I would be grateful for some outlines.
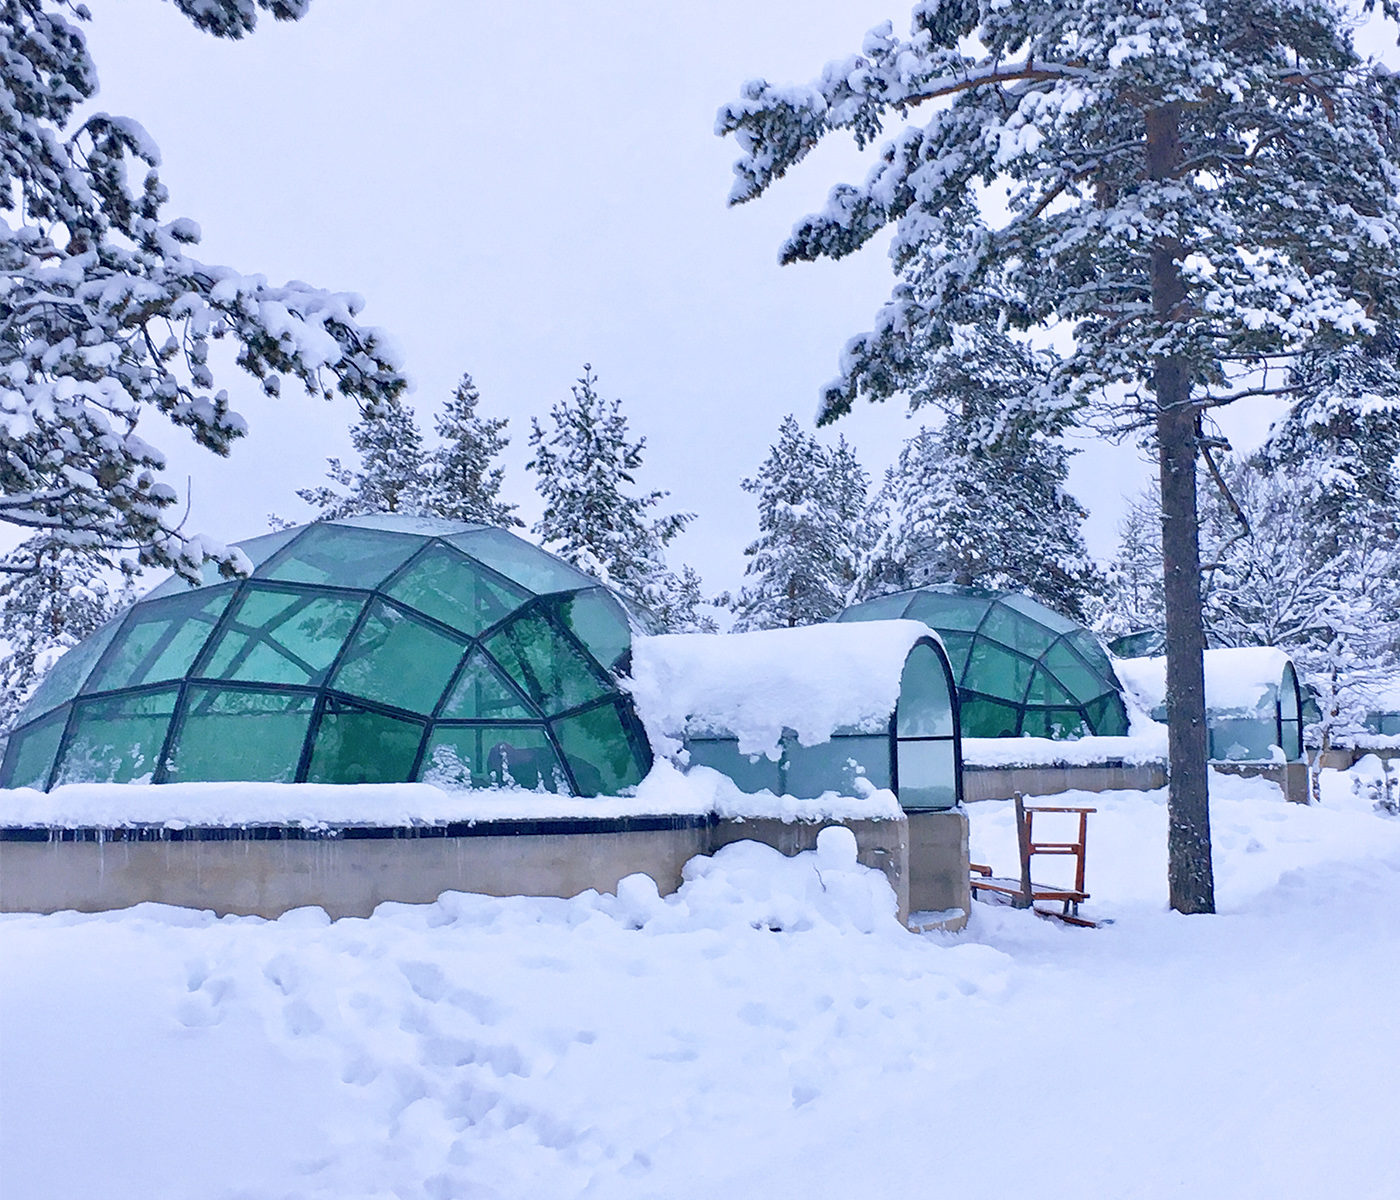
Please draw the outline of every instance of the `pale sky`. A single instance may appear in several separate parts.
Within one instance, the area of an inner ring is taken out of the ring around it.
[[[755,74],[780,83],[810,80],[827,60],[857,51],[863,31],[885,19],[907,28],[909,0],[593,0],[519,0],[507,5],[462,0],[316,0],[300,23],[261,22],[256,35],[238,44],[207,38],[160,0],[96,0],[89,35],[102,86],[96,107],[139,119],[163,149],[168,218],[191,216],[204,230],[198,256],[279,282],[292,278],[365,295],[364,321],[390,330],[416,383],[411,400],[424,427],[465,369],[483,392],[482,412],[511,419],[506,488],[529,522],[539,511],[525,468],[530,416],[543,416],[591,361],[604,394],[621,397],[634,434],[648,438],[640,486],[670,489],[670,506],[698,515],[671,555],[698,568],[710,590],[738,587],[757,514],[738,482],[757,468],[788,411],[810,426],[821,386],[834,375],[843,341],[868,327],[891,282],[882,244],[839,263],[776,265],[781,239],[840,180],[861,178],[867,166],[849,145],[824,146],[765,198],[734,210],[725,206],[736,145],[713,135],[715,110]],[[274,402],[231,366],[219,376],[253,429],[226,461],[184,449],[181,434],[150,437],[171,454],[173,483],[192,476],[192,527],[231,542],[264,532],[269,511],[292,519],[309,515],[294,489],[320,483],[327,455],[349,456],[350,403],[309,400],[291,386]],[[1137,492],[1154,473],[1134,449],[1084,444],[1070,484],[1090,510],[1090,549],[1109,555],[1123,494]],[[820,437],[847,436],[877,479],[916,426],[899,406],[864,406]],[[1234,415],[1226,428],[1245,443],[1262,435],[1266,413]],[[1393,40],[1381,34],[1366,47],[1397,64]]]

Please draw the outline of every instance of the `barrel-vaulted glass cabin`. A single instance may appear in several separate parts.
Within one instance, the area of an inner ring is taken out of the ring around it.
[[[725,635],[682,634],[638,638],[634,644],[632,691],[657,752],[672,752],[686,765],[710,767],[729,777],[742,792],[816,798],[828,792],[851,796],[871,787],[893,790],[907,812],[953,809],[961,799],[961,758],[957,693],[946,653],[936,635],[913,620],[832,624]]]
[[[942,584],[882,596],[847,608],[836,620],[843,623],[905,618],[919,621],[937,633],[947,653],[960,698],[962,736],[982,738],[1035,737],[1062,739],[1088,735],[1121,736],[1129,731],[1120,687],[1107,654],[1090,630],[1020,593]]]
[[[345,783],[438,780],[459,786],[514,786],[591,796],[637,785],[651,765],[651,750],[618,676],[626,669],[632,636],[628,614],[615,594],[554,557],[501,529],[434,519],[376,516],[297,527],[242,543],[253,573],[238,582],[210,577],[198,588],[173,578],[63,657],[27,705],[0,765],[0,786],[48,788],[66,782],[263,781]]]
[[[1220,762],[1275,762],[1280,752],[1285,760],[1293,763],[1303,758],[1302,696],[1295,667],[1285,651],[1271,647],[1207,649],[1204,656],[1209,759]],[[1118,675],[1155,720],[1166,721],[1166,659],[1162,657],[1116,660]]]

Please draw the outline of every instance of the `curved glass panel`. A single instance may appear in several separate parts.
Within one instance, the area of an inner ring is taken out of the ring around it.
[[[592,663],[555,630],[546,619],[536,613],[517,618],[482,642],[488,652],[523,691],[548,714],[552,715],[601,697],[608,691]]]
[[[617,669],[630,650],[631,630],[622,605],[608,593],[600,589],[574,593],[561,600],[555,610],[561,621],[582,643],[600,665],[609,670]]]
[[[1021,710],[1019,706],[977,695],[963,694],[960,698],[961,733],[965,737],[1019,737]]]
[[[357,696],[426,715],[433,713],[463,656],[467,643],[453,638],[380,601],[375,601],[337,667],[330,686]]]
[[[483,651],[478,649],[471,652],[446,702],[438,713],[439,720],[534,720],[540,714],[531,708]]]
[[[363,598],[306,591],[289,592],[250,587],[243,593],[209,651],[205,665],[197,669],[201,677],[257,682],[320,685],[364,606]]]
[[[538,595],[598,586],[598,582],[541,549],[503,530],[486,528],[479,531],[450,536],[446,540],[483,564]]]
[[[911,595],[907,591],[880,596],[864,602],[860,605],[858,614],[852,609],[848,609],[835,618],[839,621],[897,619],[904,617],[906,608],[910,605]]]
[[[477,787],[510,787],[566,793],[572,790],[543,725],[491,726],[438,727],[431,736],[420,774],[423,781],[450,788]]]
[[[190,591],[182,595],[136,605],[127,623],[83,688],[85,692],[117,689],[178,679],[188,672],[232,597],[234,584],[215,588]]]
[[[58,764],[56,783],[95,782],[131,783],[153,781],[179,690],[173,687],[132,695],[75,700],[71,734]]]
[[[375,588],[423,547],[420,539],[403,534],[331,524],[312,524],[294,542],[255,571],[255,578],[357,588]]]
[[[46,788],[66,722],[67,708],[24,729],[11,733],[6,750],[3,766],[0,770],[0,788]]]
[[[420,556],[407,571],[397,578],[387,594],[410,607],[469,635],[475,635],[503,619],[531,597],[529,593],[490,577],[463,555],[444,545],[436,544]]]
[[[166,764],[166,777],[171,781],[253,781],[294,782],[315,704],[314,694],[259,689],[253,690],[194,685],[188,689],[184,708]]]
[[[896,734],[901,737],[918,736],[953,736],[954,730],[952,699],[940,657],[935,649],[927,645],[915,645],[906,659],[901,678],[899,698],[896,711]]]
[[[18,720],[23,723],[71,699],[77,695],[89,673],[113,639],[129,614],[124,613],[109,622],[63,655],[45,677],[20,714]]]
[[[587,796],[616,793],[639,784],[645,771],[634,755],[629,737],[616,708],[609,704],[554,721],[552,728],[573,774],[580,794]]]
[[[424,726],[420,723],[384,714],[332,699],[328,700],[318,725],[306,780],[310,782],[347,784],[396,782],[410,779],[422,738]]]

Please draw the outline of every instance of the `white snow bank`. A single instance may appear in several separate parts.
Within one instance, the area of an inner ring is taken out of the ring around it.
[[[1206,650],[1204,657],[1207,710],[1221,714],[1254,715],[1266,701],[1271,705],[1291,659],[1285,651],[1274,647],[1243,647]],[[1166,657],[1113,659],[1113,667],[1121,682],[1148,712],[1160,710],[1166,703]]]
[[[964,763],[971,766],[994,767],[1039,766],[1093,766],[1115,761],[1130,765],[1165,761],[1167,753],[1167,727],[1156,722],[1142,721],[1136,727],[1141,731],[1130,736],[1091,736],[1067,740],[1028,737],[1016,738],[963,738],[962,745]]]
[[[672,752],[683,735],[719,734],[737,736],[741,753],[777,757],[785,729],[793,731],[803,746],[827,742],[838,727],[883,731],[898,701],[901,675],[906,658],[917,641],[937,636],[921,621],[899,620],[828,624],[735,634],[676,634],[634,638],[631,690],[639,714],[658,753]]]
[[[703,767],[683,773],[666,760],[660,759],[631,796],[587,798],[510,788],[447,790],[423,783],[341,785],[252,783],[68,784],[47,793],[33,789],[0,790],[0,825],[63,828],[112,828],[135,825],[202,826],[288,825],[315,828],[352,825],[403,827],[459,822],[572,818],[613,818],[648,815],[716,814],[728,818],[778,818],[786,821],[898,818],[901,810],[892,792],[873,789],[863,797],[843,797],[831,792],[814,799],[743,793],[726,776]]]

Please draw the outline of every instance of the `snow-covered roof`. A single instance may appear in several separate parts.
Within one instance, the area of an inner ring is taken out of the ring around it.
[[[737,737],[741,753],[776,756],[785,730],[791,730],[804,746],[826,742],[837,728],[885,729],[898,701],[903,667],[911,649],[921,641],[939,641],[926,625],[914,619],[833,624],[733,634],[685,634],[636,637],[633,642],[631,690],[637,710],[658,752],[684,735],[723,734]]]
[[[1265,704],[1272,705],[1290,658],[1286,652],[1276,647],[1243,647],[1206,650],[1205,657],[1206,708],[1212,712],[1254,715]],[[1152,711],[1164,707],[1166,696],[1166,657],[1114,659],[1114,668],[1125,688],[1132,692],[1145,709]]]

